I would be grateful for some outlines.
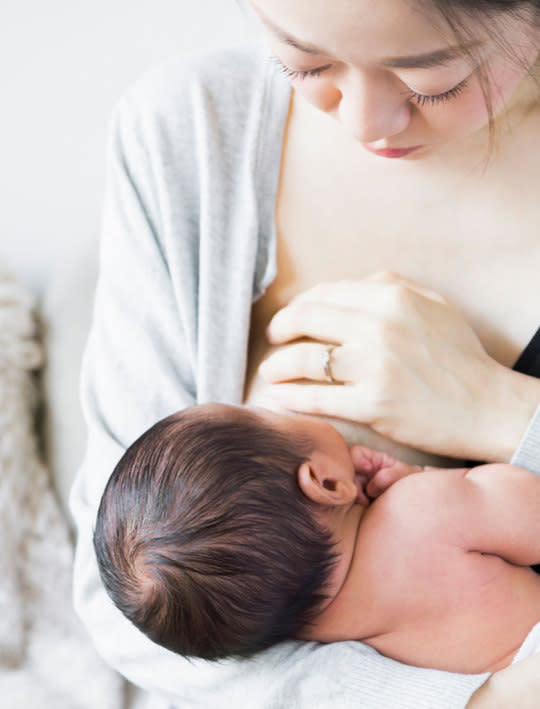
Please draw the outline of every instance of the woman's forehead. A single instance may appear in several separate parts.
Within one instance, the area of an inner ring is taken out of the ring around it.
[[[390,55],[400,56],[418,52],[427,52],[442,48],[446,43],[455,43],[455,38],[445,19],[426,3],[420,3],[416,0],[309,0],[251,0],[251,5],[262,24],[275,39],[281,43],[306,52],[353,61],[373,60]]]

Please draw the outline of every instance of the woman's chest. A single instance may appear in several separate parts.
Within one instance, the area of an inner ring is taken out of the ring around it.
[[[263,332],[274,313],[299,293],[323,281],[363,278],[378,271],[392,270],[447,297],[465,315],[491,357],[511,367],[540,324],[540,206],[535,195],[540,193],[540,184],[534,186],[534,174],[503,180],[495,177],[480,184],[476,176],[430,180],[404,164],[391,171],[383,159],[368,155],[370,163],[352,158],[337,133],[313,150],[314,139],[310,129],[291,120],[287,130],[275,211],[277,277],[253,308],[246,391],[247,402],[257,400],[265,385],[256,375],[257,366],[271,352]],[[339,423],[348,441],[378,447],[382,440],[363,427]],[[424,462],[417,457],[404,454],[410,462]],[[396,447],[389,452],[404,455],[403,448]]]
[[[334,121],[330,139],[314,144],[321,131],[311,113],[302,108],[292,111],[282,161],[276,209],[278,277],[260,307],[265,312],[277,309],[298,293],[322,281],[362,278],[381,270],[393,270],[442,294],[460,309],[475,330],[489,353],[507,366],[513,363],[540,323],[540,283],[537,275],[540,268],[540,171],[535,160],[513,157],[513,150],[491,169],[470,166],[445,172],[440,166],[427,171],[418,163],[401,163],[367,154],[362,147],[345,142]]]

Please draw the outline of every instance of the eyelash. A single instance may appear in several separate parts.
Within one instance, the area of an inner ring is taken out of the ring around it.
[[[293,79],[299,79],[303,80],[309,77],[318,77],[327,67],[322,67],[306,71],[300,71],[294,70],[290,68],[281,62],[277,57],[270,55],[270,59],[277,67],[281,72],[285,74],[288,78]]]
[[[443,93],[435,95],[427,95],[418,93],[411,90],[409,94],[408,100],[414,100],[419,106],[432,105],[447,102],[461,94],[468,87],[468,78],[464,80],[451,89]],[[294,70],[285,65],[276,57],[272,55],[270,58],[277,68],[289,78],[302,80],[313,77],[317,77],[328,68],[327,66],[305,71],[300,71]]]
[[[421,94],[411,91],[408,100],[413,100],[420,106],[424,106],[427,104],[432,105],[447,102],[461,94],[468,86],[468,79],[464,79],[464,80],[451,89],[443,93],[435,95],[427,95]]]

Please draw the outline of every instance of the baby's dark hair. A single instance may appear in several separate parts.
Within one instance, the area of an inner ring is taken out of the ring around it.
[[[281,641],[295,637],[315,617],[325,599],[325,587],[337,556],[330,534],[318,521],[314,510],[321,507],[304,496],[298,485],[295,472],[303,461],[308,460],[314,444],[304,439],[294,440],[266,425],[248,409],[228,406],[226,414],[209,413],[205,406],[180,411],[158,422],[129,447],[114,470],[104,492],[98,512],[94,536],[94,546],[103,583],[114,603],[149,639],[178,654],[214,660],[226,657],[248,657]]]

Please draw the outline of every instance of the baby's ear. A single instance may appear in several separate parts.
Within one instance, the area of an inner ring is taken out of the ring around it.
[[[319,504],[329,506],[339,506],[349,504],[355,501],[357,496],[357,489],[355,483],[351,480],[345,480],[328,470],[325,470],[324,466],[312,460],[302,462],[297,471],[297,480],[300,488],[306,497]]]

